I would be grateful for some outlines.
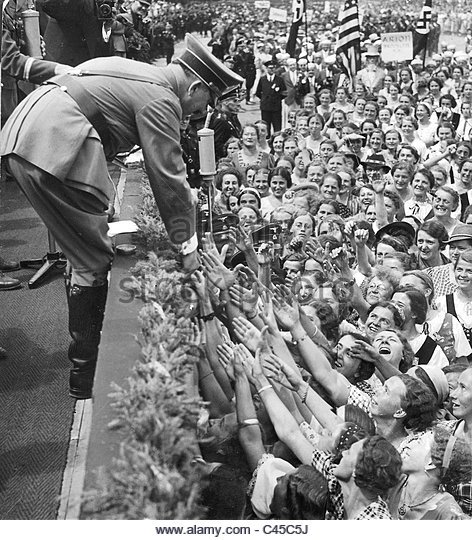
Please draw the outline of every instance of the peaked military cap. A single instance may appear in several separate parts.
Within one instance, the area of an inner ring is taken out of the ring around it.
[[[232,71],[219,60],[196,38],[193,35],[186,33],[186,49],[183,53],[176,61],[184,66],[196,75],[218,98],[242,85],[244,79]]]

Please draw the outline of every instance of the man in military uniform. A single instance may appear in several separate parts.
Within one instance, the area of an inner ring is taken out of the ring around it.
[[[210,129],[214,129],[215,154],[217,160],[225,156],[224,146],[228,140],[232,137],[240,138],[242,133],[242,127],[237,115],[240,110],[240,103],[243,98],[240,91],[237,90],[224,96],[220,103],[219,110],[214,112],[209,125]]]
[[[69,358],[73,365],[70,377],[70,395],[78,399],[85,399],[91,396],[107,290],[107,276],[113,257],[112,243],[108,236],[107,209],[114,192],[107,173],[107,160],[137,145],[142,146],[145,166],[156,201],[171,241],[182,246],[183,268],[191,272],[198,267],[195,202],[186,179],[186,171],[180,146],[180,124],[182,119],[191,114],[200,114],[221,95],[238,87],[244,81],[223,65],[193,36],[187,34],[187,47],[183,54],[170,65],[160,68],[117,57],[92,59],[80,65],[81,77],[62,75],[52,79],[29,95],[15,110],[4,126],[0,152],[5,158],[9,171],[16,180],[68,259],[72,270],[68,289],[70,345]]]

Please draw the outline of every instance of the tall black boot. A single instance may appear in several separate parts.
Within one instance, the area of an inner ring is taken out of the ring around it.
[[[108,283],[98,287],[90,287],[71,285],[69,293],[69,331],[72,338],[72,342],[69,347],[69,358],[73,365],[70,372],[69,389],[69,394],[76,399],[86,399],[92,397],[92,390],[100,340],[100,334],[102,326],[107,295]]]

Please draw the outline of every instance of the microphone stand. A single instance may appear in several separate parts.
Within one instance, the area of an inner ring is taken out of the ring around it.
[[[39,268],[35,275],[28,281],[28,287],[31,289],[38,287],[43,280],[46,279],[52,270],[65,268],[67,262],[62,252],[58,251],[52,234],[48,229],[48,251],[45,256],[39,259],[33,259],[20,261],[21,268]],[[21,13],[24,25],[26,45],[29,56],[36,58],[42,58],[40,43],[39,12],[34,9],[34,2],[31,2],[27,9]]]
[[[208,213],[209,231],[213,236],[213,212],[214,188],[213,184],[216,173],[216,164],[214,140],[214,131],[208,127],[213,113],[213,109],[208,107],[207,117],[203,128],[197,131],[200,168],[200,174],[202,178],[202,188],[207,197],[208,203]],[[205,232],[202,226],[202,232]]]

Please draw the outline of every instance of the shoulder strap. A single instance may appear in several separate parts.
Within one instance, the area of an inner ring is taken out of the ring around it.
[[[446,305],[447,313],[449,313],[457,318],[456,310],[454,301],[453,296],[453,294],[450,294],[446,295]]]
[[[431,359],[437,345],[437,344],[430,336],[426,336],[426,338],[423,344],[420,348],[415,355],[418,359],[419,365],[424,365],[428,364]]]

